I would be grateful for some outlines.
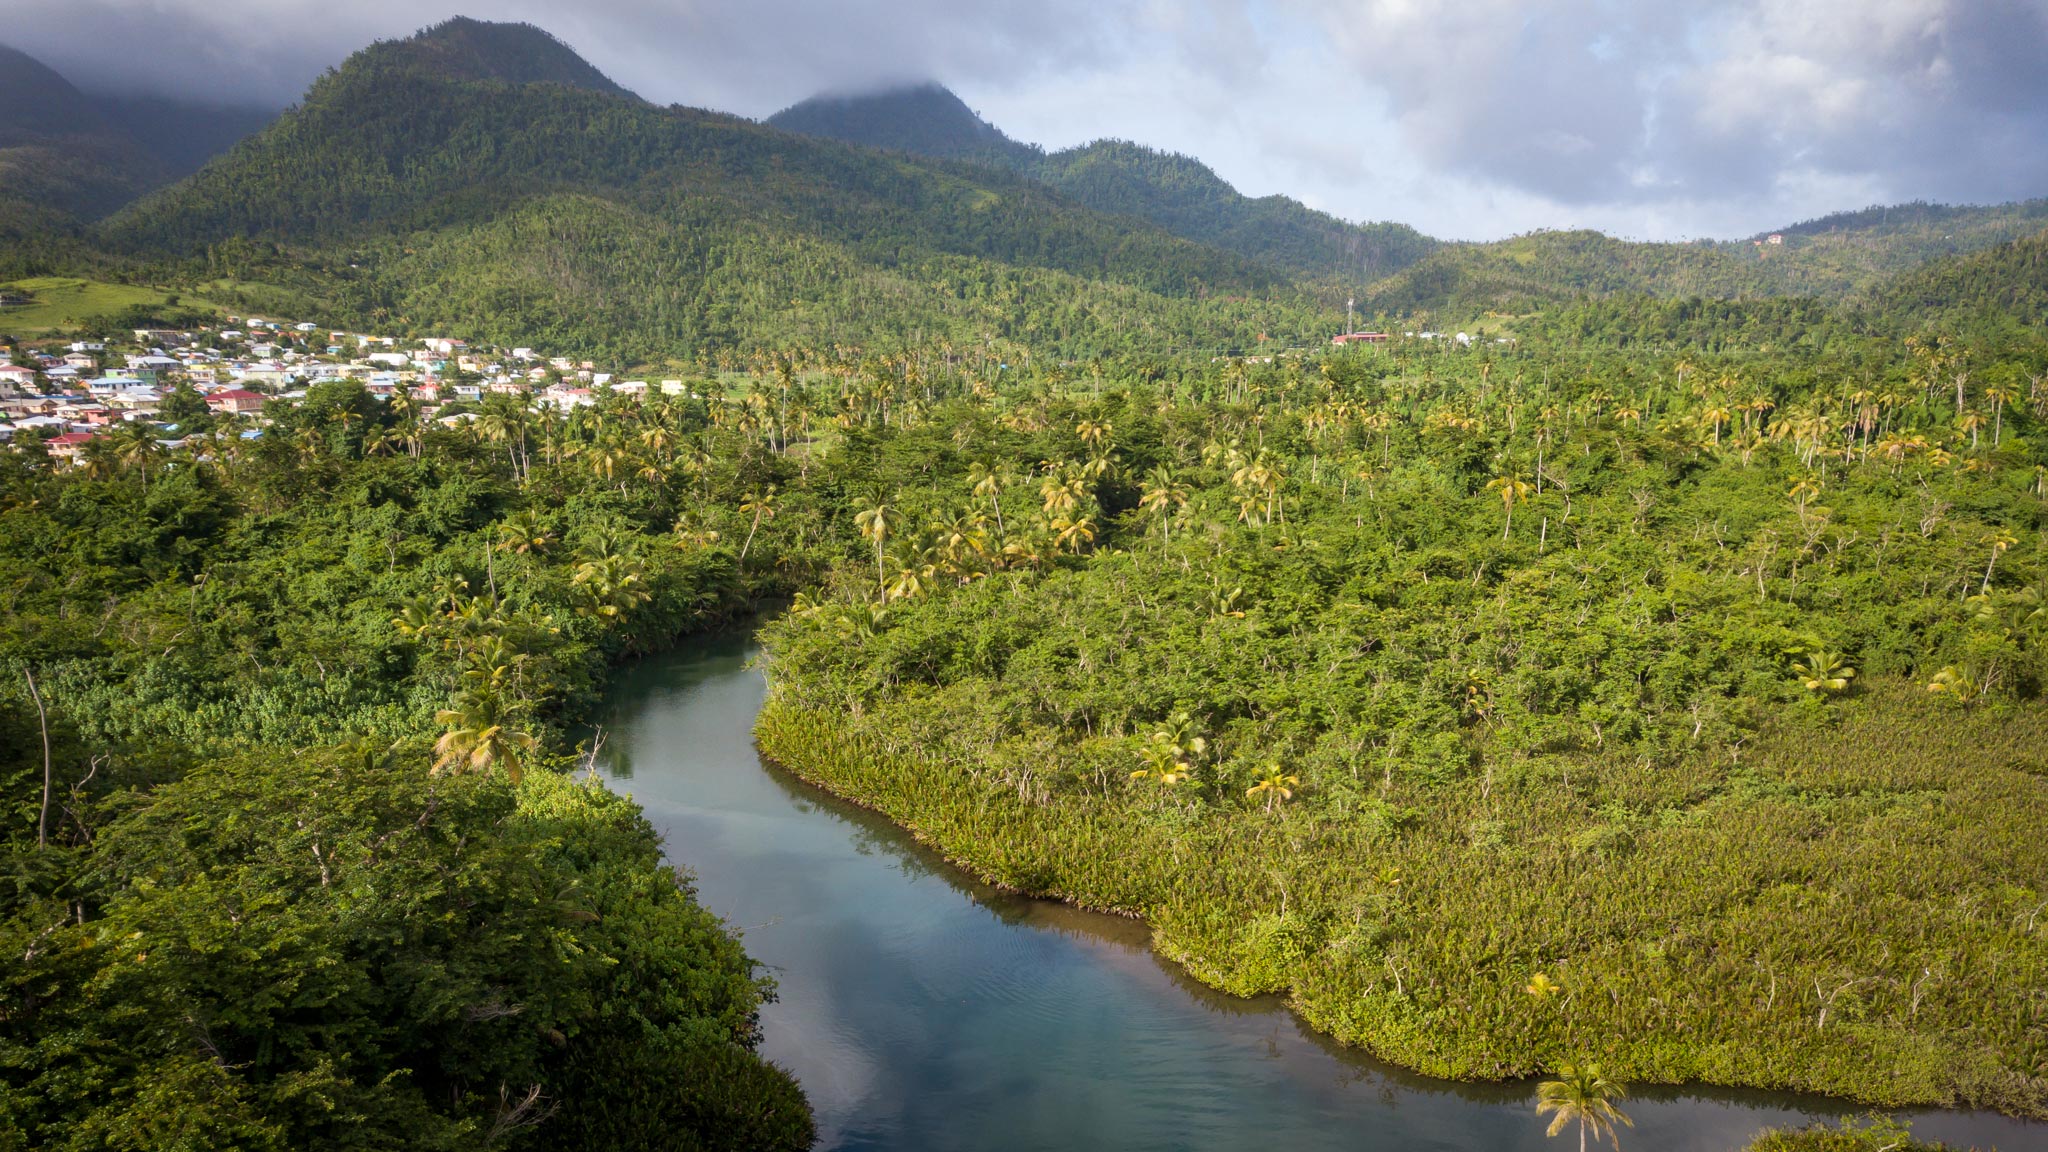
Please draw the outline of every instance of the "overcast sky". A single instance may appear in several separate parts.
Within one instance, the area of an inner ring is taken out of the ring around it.
[[[475,0],[442,10],[415,0],[3,0],[0,39],[45,60],[85,89],[158,89],[216,101],[290,103],[317,74],[369,40],[405,35],[450,14],[533,22],[551,31],[621,83],[654,101],[709,107],[759,117],[820,90],[852,91],[925,78],[942,80],[1011,136],[1055,149],[1110,135],[1199,157],[1247,194],[1285,193],[1352,220],[1401,220],[1443,237],[1490,238],[1538,228],[1589,226],[1636,238],[1735,237],[1841,209],[1914,199],[1986,203],[2048,195],[2048,0],[861,0]]]

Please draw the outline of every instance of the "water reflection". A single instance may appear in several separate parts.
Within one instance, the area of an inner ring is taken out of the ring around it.
[[[1305,1029],[1276,996],[1243,1000],[1211,991],[1151,952],[1145,924],[1000,892],[959,871],[875,814],[844,803],[758,760],[749,729],[765,690],[744,638],[724,636],[623,672],[611,697],[598,764],[615,786],[633,793],[665,836],[670,857],[694,874],[700,899],[735,926],[778,981],[780,999],[763,1011],[767,1054],[796,1073],[814,1105],[828,1149],[1236,1148],[1257,1145],[1278,1149],[1546,1148],[1528,1084],[1451,1084],[1390,1067]],[[1771,1093],[1644,1088],[1632,1104],[1631,1148],[1726,1152],[1762,1128],[1847,1112],[1827,1102]],[[2011,1149],[2048,1146],[2042,1132],[1995,1116],[1937,1114],[1915,1124],[1923,1137]]]

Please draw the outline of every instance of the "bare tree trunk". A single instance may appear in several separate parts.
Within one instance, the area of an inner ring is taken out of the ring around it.
[[[45,706],[34,679],[32,670],[25,669],[28,686],[37,708],[43,755],[43,783],[38,828],[38,848],[46,847],[47,842],[47,822],[52,786],[52,761]]]

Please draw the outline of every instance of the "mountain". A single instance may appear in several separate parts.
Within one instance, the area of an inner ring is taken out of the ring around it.
[[[2048,324],[2048,231],[2039,231],[2029,236],[1972,253],[1934,260],[1896,277],[1871,292],[1871,302],[1878,313],[1914,319],[1919,325],[1958,319],[1990,320],[2015,327]]]
[[[452,80],[516,85],[547,84],[637,99],[555,37],[532,24],[491,22],[456,16],[404,40],[378,42],[356,54],[348,64],[358,69],[396,69]]]
[[[1957,207],[1915,204],[1846,213],[1800,224],[1754,240],[1679,244],[1629,242],[1591,231],[1541,232],[1491,243],[1448,245],[1412,266],[1371,286],[1365,296],[1368,308],[1391,314],[1435,312],[1450,320],[1493,314],[1521,314],[1575,299],[1637,294],[1667,299],[1743,300],[1794,295],[1839,303],[1883,290],[1897,276],[2030,237],[2048,225],[2048,200],[1990,207]]]
[[[1088,208],[1139,217],[1184,238],[1238,253],[1295,276],[1329,277],[1360,284],[1396,272],[1436,250],[1438,243],[1401,224],[1354,225],[1281,196],[1246,198],[1199,161],[1121,141],[1103,141],[1047,155],[1034,146],[1016,142],[974,113],[949,89],[930,83],[859,96],[818,96],[771,116],[767,123],[783,130],[941,159],[969,160],[1006,167],[1046,184]]]
[[[786,131],[945,160],[985,160],[1027,171],[1040,156],[1039,149],[1013,140],[972,111],[951,91],[933,82],[858,96],[818,95],[769,117],[767,124]]]
[[[94,96],[83,93],[58,73],[24,53],[0,45],[0,201],[13,201],[15,215],[25,207],[86,219],[103,216],[151,190],[183,177],[267,122],[273,114],[261,109],[199,106],[155,96]]]
[[[1361,284],[1405,269],[1442,245],[1405,225],[1388,223],[1352,224],[1283,196],[1247,198],[1196,159],[1119,141],[1100,141],[1044,157],[1031,170],[1033,175],[1077,201],[1095,209],[1138,216],[1186,238],[1245,255],[1298,275],[1329,276]]]
[[[56,72],[20,51],[0,46],[0,195],[23,205],[88,217],[102,214],[170,179],[166,165],[110,120],[94,102]]]
[[[274,108],[191,103],[152,95],[128,94],[97,94],[90,97],[104,118],[161,161],[170,179],[181,179],[275,120],[279,112]]]
[[[127,208],[97,229],[100,242],[130,257],[307,293],[322,313],[375,325],[450,326],[645,359],[688,354],[706,345],[1009,340],[1082,353],[1147,344],[1231,346],[1277,331],[1291,340],[1324,338],[1330,314],[1268,266],[1127,216],[1093,211],[1006,167],[913,158],[787,132],[716,112],[651,106],[559,57],[569,50],[534,30],[458,22],[363,50],[318,81],[295,109],[189,179]]]

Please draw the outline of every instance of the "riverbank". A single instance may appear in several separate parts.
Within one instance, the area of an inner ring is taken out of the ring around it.
[[[762,752],[804,779],[885,815],[973,874],[1004,887],[1148,920],[1155,949],[1210,986],[1235,994],[1280,993],[1311,1026],[1383,1060],[1448,1080],[1504,1080],[1535,1074],[1564,1060],[1596,1058],[1613,1073],[1640,1083],[1698,1083],[1820,1093],[1889,1108],[1978,1106],[2034,1118],[2044,1115],[2042,1082],[2010,1068],[2028,1033],[2019,1019],[2002,1038],[1974,1016],[2028,982],[1962,966],[1923,977],[1911,1016],[1890,1021],[1884,978],[1856,975],[1853,965],[1877,960],[1826,952],[1841,933],[1815,924],[1858,916],[1877,947],[1905,913],[1934,914],[1911,890],[1866,888],[1860,903],[1843,901],[1874,856],[1816,854],[1825,836],[1787,824],[1792,815],[1754,806],[1647,835],[1604,855],[1548,853],[1513,827],[1492,829],[1494,844],[1474,845],[1471,797],[1340,822],[1287,812],[1201,813],[1039,792],[958,761],[925,760],[867,735],[878,720],[809,710],[772,697],[755,726]],[[1981,935],[2018,926],[1961,915],[1941,928],[1969,946],[1971,922]],[[1517,792],[1545,820],[1541,781],[1498,781],[1495,791]],[[1776,751],[1826,764],[1799,734],[1778,734]],[[1868,748],[1878,734],[1866,725],[1821,738]],[[1987,810],[2025,797],[1979,795]],[[1758,858],[1761,841],[1778,846],[1774,864]],[[1932,1028],[1936,1014],[1972,1027]],[[1770,765],[1771,739],[1752,755]]]

